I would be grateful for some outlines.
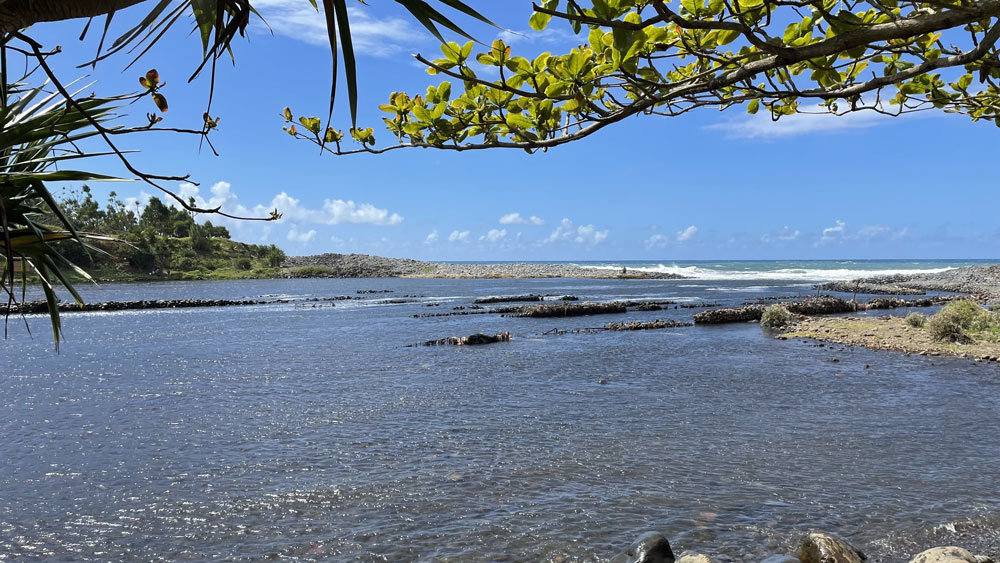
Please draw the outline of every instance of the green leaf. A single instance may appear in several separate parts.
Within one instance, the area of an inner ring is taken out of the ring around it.
[[[534,123],[529,119],[521,114],[512,112],[506,114],[506,124],[512,129],[521,129],[526,130],[534,127]]]
[[[755,114],[759,111],[760,99],[752,99],[747,105],[747,110],[748,114]]]

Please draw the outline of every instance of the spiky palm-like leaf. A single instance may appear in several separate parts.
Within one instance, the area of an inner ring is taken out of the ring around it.
[[[58,347],[61,332],[56,289],[61,285],[81,305],[82,299],[69,278],[71,272],[85,279],[91,278],[87,273],[64,257],[55,246],[57,241],[69,240],[93,250],[86,240],[111,240],[107,237],[78,232],[63,213],[46,185],[50,181],[102,181],[116,178],[84,171],[55,169],[62,162],[94,156],[75,149],[73,144],[98,134],[84,112],[100,122],[107,122],[121,98],[87,98],[72,104],[58,94],[46,93],[44,84],[33,89],[13,85],[0,109],[0,207],[0,262],[0,293],[7,297],[7,317],[19,302],[25,299],[29,273],[38,276],[47,303],[55,342]],[[48,209],[57,218],[59,225],[52,227],[39,220]]]

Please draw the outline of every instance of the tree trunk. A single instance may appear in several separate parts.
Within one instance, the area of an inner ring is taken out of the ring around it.
[[[59,21],[79,18],[99,16],[137,4],[145,0],[0,0],[0,32],[7,33],[24,29],[36,23]]]

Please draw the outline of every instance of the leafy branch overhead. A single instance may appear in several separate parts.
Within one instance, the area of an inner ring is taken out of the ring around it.
[[[325,147],[333,153],[381,152],[411,146],[461,150],[495,147],[545,149],[581,138],[634,115],[677,116],[699,108],[727,109],[738,105],[750,113],[767,112],[773,120],[796,113],[842,114],[865,110],[895,115],[934,108],[1000,124],[1000,60],[998,54],[1000,0],[679,0],[593,0],[586,8],[574,0],[544,0],[529,22],[536,31],[560,21],[577,33],[581,45],[562,55],[543,53],[531,57],[519,56],[500,39],[488,49],[473,55],[474,43],[441,43],[442,58],[430,59],[417,55],[430,74],[450,78],[420,94],[394,93],[378,108],[387,114],[383,122],[396,143],[378,149],[369,135],[359,139],[359,148]],[[323,145],[323,136],[309,127],[291,134]],[[286,121],[295,119],[287,110]]]

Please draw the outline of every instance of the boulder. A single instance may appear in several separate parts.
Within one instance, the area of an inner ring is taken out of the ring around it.
[[[761,563],[802,563],[800,559],[796,557],[788,555],[772,555],[763,560]]]
[[[675,563],[676,560],[667,539],[663,534],[656,532],[647,532],[641,536],[623,553],[613,558],[611,563]]]
[[[964,548],[953,546],[944,546],[929,549],[919,554],[912,559],[909,563],[977,563],[976,557],[970,552]]]
[[[830,535],[818,533],[810,533],[805,538],[798,554],[798,559],[803,563],[860,563],[868,558],[865,555],[842,539]]]

